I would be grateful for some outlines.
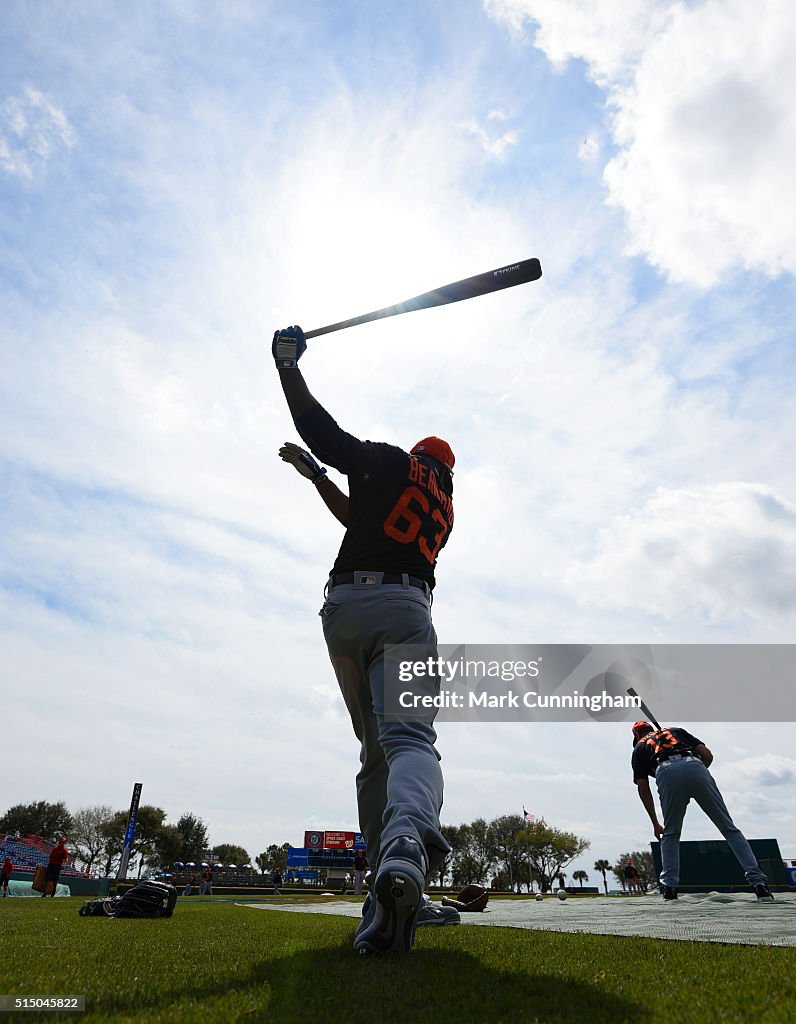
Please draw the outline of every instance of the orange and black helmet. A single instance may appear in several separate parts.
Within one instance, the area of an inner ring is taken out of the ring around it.
[[[654,727],[648,721],[636,721],[632,727],[633,739],[633,747],[637,744],[641,738],[651,732],[654,732]]]

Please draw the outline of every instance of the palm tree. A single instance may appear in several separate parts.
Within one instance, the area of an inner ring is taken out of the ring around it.
[[[579,882],[581,889],[583,886],[583,882],[588,880],[589,876],[585,871],[581,870],[575,870],[572,875],[573,879]]]
[[[612,867],[609,861],[605,859],[600,859],[595,862],[594,869],[602,874],[606,896],[608,894],[606,872]]]

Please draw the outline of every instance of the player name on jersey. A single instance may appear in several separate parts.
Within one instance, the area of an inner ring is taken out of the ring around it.
[[[424,464],[414,457],[410,457],[409,464],[409,482],[418,484],[427,490],[441,505],[448,519],[448,523],[451,528],[454,520],[452,500],[449,495],[445,494],[438,485],[436,475]]]

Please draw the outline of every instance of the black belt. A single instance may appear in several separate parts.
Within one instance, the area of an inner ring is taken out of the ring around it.
[[[678,754],[670,755],[666,758],[662,759],[657,765],[656,769],[673,762],[678,761],[701,761],[701,758],[694,754],[689,753],[687,754]]]
[[[359,583],[366,583],[372,581],[370,585],[378,585],[377,575],[369,574],[365,572],[348,572],[332,575],[329,580],[329,589],[339,585]],[[402,585],[405,577],[400,573],[382,573],[380,584],[393,584]],[[413,587],[423,590],[426,594],[430,593],[430,586],[425,580],[409,575],[408,584]]]

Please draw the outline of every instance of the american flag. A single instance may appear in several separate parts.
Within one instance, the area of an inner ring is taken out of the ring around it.
[[[523,815],[526,822],[531,823],[535,820],[535,816],[527,811],[523,804]]]

